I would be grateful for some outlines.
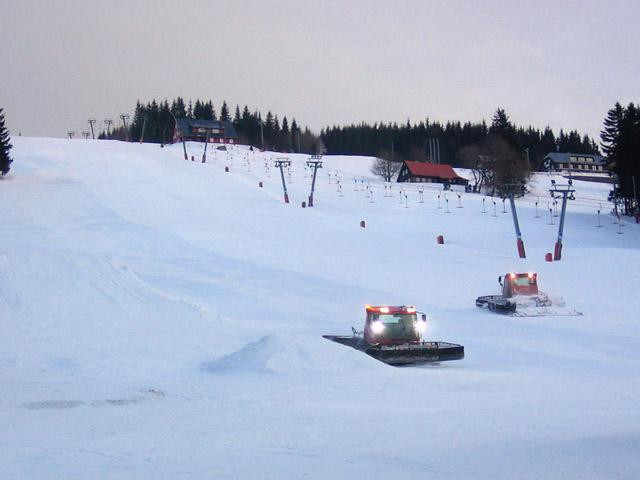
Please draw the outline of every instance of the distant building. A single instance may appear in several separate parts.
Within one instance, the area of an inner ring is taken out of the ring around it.
[[[605,158],[599,155],[587,154],[566,153],[552,152],[546,155],[543,160],[543,165],[546,171],[565,171],[604,172],[608,172]]]
[[[238,143],[238,135],[232,123],[228,121],[208,120],[200,120],[183,118],[176,120],[176,127],[174,133],[173,142],[186,141],[208,142],[213,143],[224,143],[233,144]]]
[[[457,175],[451,166],[447,164],[436,164],[428,162],[404,161],[398,176],[397,182],[441,183],[445,184],[468,185],[468,180]]]

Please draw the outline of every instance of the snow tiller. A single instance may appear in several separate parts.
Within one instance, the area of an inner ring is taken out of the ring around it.
[[[358,332],[352,326],[353,336],[347,336],[325,335],[324,338],[343,344],[364,352],[373,357],[385,363],[392,365],[407,365],[450,360],[456,360],[464,358],[464,347],[456,344],[436,341],[423,341],[422,336],[426,329],[426,315],[421,313],[419,319],[415,307],[395,306],[368,306],[366,308],[366,317],[364,331]]]
[[[527,273],[509,273],[504,276],[504,282],[502,275],[497,279],[502,288],[502,295],[492,295],[477,297],[476,306],[489,309],[494,312],[514,316],[526,317],[531,316],[570,316],[583,315],[575,310],[566,308],[564,300],[560,298],[553,298],[538,289],[536,273],[531,272]]]

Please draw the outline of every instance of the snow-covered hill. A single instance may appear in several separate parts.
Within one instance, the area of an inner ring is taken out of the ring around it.
[[[640,280],[640,227],[632,222],[619,227],[609,213],[607,185],[576,181],[576,200],[569,206],[562,262],[546,263],[543,255],[554,247],[558,218],[549,226],[549,177],[541,174],[532,181],[532,193],[517,202],[528,258],[517,259],[511,215],[490,199],[477,195],[442,191],[425,184],[422,204],[416,185],[404,186],[408,201],[402,203],[398,184],[389,192],[370,172],[370,157],[326,157],[318,178],[314,208],[301,208],[311,184],[301,155],[292,155],[291,175],[286,174],[291,203],[284,205],[279,172],[268,166],[281,154],[252,152],[240,146],[229,152],[209,150],[207,164],[200,163],[202,145],[187,145],[196,162],[182,160],[181,144],[161,149],[158,145],[14,137],[14,162],[10,175],[0,181],[0,421],[0,479],[89,478],[130,479],[351,478],[520,478],[635,478],[640,465],[640,329],[634,293]],[[321,334],[346,334],[363,323],[365,304],[413,304],[429,314],[428,338],[464,344],[465,360],[418,368],[392,368],[343,346],[322,339]],[[581,317],[510,318],[476,309],[475,296],[498,292],[497,276],[512,271],[538,270],[541,287],[584,313]],[[441,233],[446,245],[435,244]]]

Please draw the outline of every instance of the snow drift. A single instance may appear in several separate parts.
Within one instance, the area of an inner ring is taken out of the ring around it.
[[[356,376],[374,370],[377,375],[391,368],[351,348],[336,348],[328,341],[320,337],[305,335],[294,335],[274,334],[265,336],[257,341],[248,344],[240,350],[203,365],[204,369],[213,373],[236,374],[250,373],[257,374],[303,375],[336,374]]]

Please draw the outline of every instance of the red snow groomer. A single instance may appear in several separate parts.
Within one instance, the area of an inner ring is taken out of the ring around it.
[[[364,330],[360,332],[352,328],[353,336],[347,336],[325,335],[324,338],[343,344],[364,352],[373,357],[385,363],[392,365],[406,365],[449,360],[455,360],[464,358],[464,346],[445,342],[433,341],[423,341],[423,334],[427,327],[425,314],[416,311],[415,307],[409,306],[375,306],[367,305]]]
[[[526,273],[509,273],[504,276],[504,282],[502,276],[498,277],[498,281],[502,288],[502,295],[492,295],[477,297],[476,306],[489,309],[494,312],[515,316],[566,316],[581,315],[581,313],[574,310],[566,309],[564,300],[560,298],[552,298],[543,292],[539,291],[537,281],[537,273],[530,272]]]

